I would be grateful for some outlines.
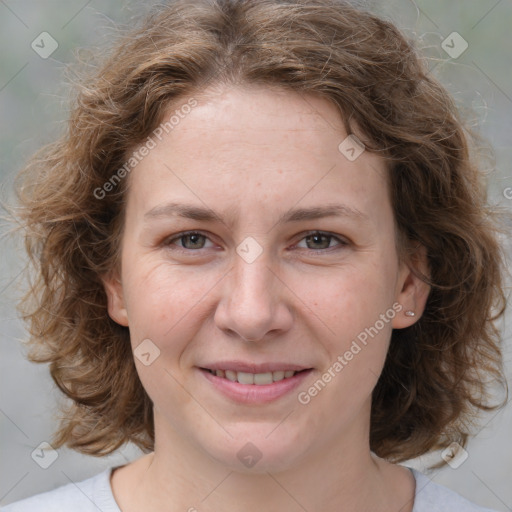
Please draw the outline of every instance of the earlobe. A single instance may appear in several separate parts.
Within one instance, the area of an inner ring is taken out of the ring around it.
[[[408,262],[404,262],[400,275],[400,279],[398,285],[398,293],[396,300],[402,307],[400,314],[396,315],[392,322],[392,327],[399,329],[411,326],[419,320],[423,314],[431,288],[429,284],[425,282],[424,276],[429,277],[430,273],[428,262],[427,251],[423,246],[419,246]]]
[[[123,292],[122,285],[118,277],[114,276],[104,276],[102,279],[107,297],[108,311],[110,318],[120,325],[125,327],[129,326],[128,321],[127,310],[126,310]]]

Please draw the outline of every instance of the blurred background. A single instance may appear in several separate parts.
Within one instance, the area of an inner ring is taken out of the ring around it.
[[[38,147],[53,140],[64,129],[69,91],[64,79],[66,65],[75,61],[78,49],[99,54],[115,35],[116,27],[130,25],[130,20],[148,11],[157,2],[80,0],[0,0],[0,200],[13,203],[12,185],[15,174]],[[491,202],[512,210],[512,3],[508,0],[392,0],[362,1],[357,3],[393,22],[410,38],[415,39],[428,61],[431,72],[450,92],[473,128],[487,139],[493,148],[495,163],[489,170],[489,197]],[[141,454],[135,447],[127,446],[107,458],[88,457],[63,448],[57,452],[58,458],[45,470],[30,455],[43,442],[49,441],[56,426],[58,393],[45,366],[26,362],[21,341],[27,336],[14,306],[22,290],[17,280],[25,261],[21,244],[6,233],[12,227],[3,220],[0,225],[1,263],[0,274],[0,506],[28,496],[87,478],[110,466],[121,465]],[[503,512],[512,510],[512,407],[510,403],[505,409],[482,416],[481,426],[467,448],[467,459],[457,468],[448,466],[427,473],[434,481],[447,486],[478,504]],[[512,382],[511,310],[501,324],[504,341],[504,352],[509,382]],[[436,454],[407,464],[422,470],[442,455]],[[511,237],[504,237],[503,244],[510,258],[512,254]]]

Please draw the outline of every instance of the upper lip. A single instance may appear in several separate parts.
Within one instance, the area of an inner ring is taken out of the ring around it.
[[[304,365],[293,364],[282,362],[255,363],[239,361],[224,361],[222,362],[218,362],[201,365],[200,368],[212,370],[228,370],[238,372],[244,372],[257,374],[258,373],[265,373],[279,371],[300,371],[312,368]]]

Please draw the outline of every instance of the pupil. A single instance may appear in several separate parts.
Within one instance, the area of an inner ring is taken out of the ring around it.
[[[328,239],[330,237],[320,234],[313,234],[315,235],[310,235],[309,238],[312,239],[314,244],[322,244],[322,245],[321,249],[322,248],[325,248],[329,246]],[[322,238],[324,239],[324,243],[322,243]],[[327,241],[327,245],[326,243]]]
[[[198,241],[198,239],[203,235],[197,234],[188,234],[190,235],[185,235],[185,239],[187,239],[187,238],[191,241],[191,245],[195,246],[200,245]],[[185,245],[187,245],[186,243]]]

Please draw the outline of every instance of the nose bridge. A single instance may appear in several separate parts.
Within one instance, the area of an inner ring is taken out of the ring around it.
[[[231,297],[242,309],[246,307],[259,314],[270,311],[272,309],[274,282],[275,278],[273,273],[269,269],[269,259],[266,255],[262,254],[252,262],[247,262],[241,257],[236,258],[234,271],[232,273],[232,284]]]
[[[234,263],[234,267],[228,278],[228,284],[225,288],[225,294],[217,307],[216,318],[217,325],[224,330],[235,332],[245,340],[262,340],[268,332],[273,330],[286,329],[289,325],[289,319],[284,306],[281,302],[283,298],[280,291],[274,273],[270,270],[271,262],[264,250],[257,258],[250,262],[237,254]]]

